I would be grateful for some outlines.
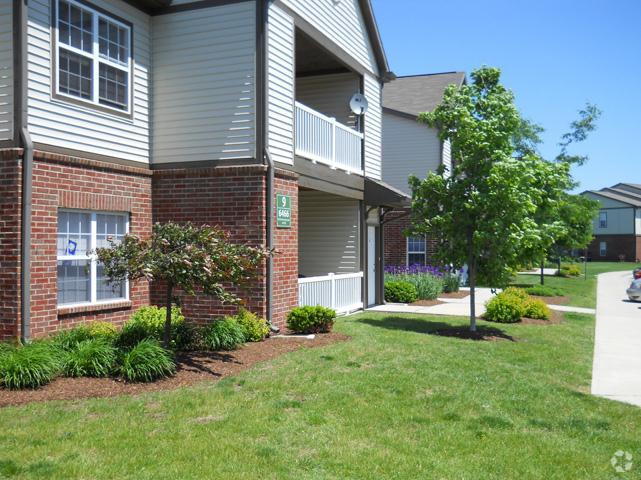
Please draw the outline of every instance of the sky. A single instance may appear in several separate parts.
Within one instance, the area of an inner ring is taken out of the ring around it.
[[[620,182],[641,183],[641,23],[641,0],[456,0],[372,0],[391,70],[398,76],[453,71],[469,72],[483,65],[498,67],[502,70],[502,82],[515,93],[517,105],[522,115],[544,127],[542,153],[547,158],[554,158],[559,152],[558,142],[587,101],[596,105],[603,111],[596,130],[587,141],[576,146],[570,153],[589,155],[589,162],[573,170],[574,178],[581,183],[577,191],[603,188]]]

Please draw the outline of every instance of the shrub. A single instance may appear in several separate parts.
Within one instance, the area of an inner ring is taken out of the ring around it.
[[[320,306],[306,306],[294,308],[288,315],[287,320],[287,328],[293,332],[305,334],[318,333],[326,333],[332,330],[336,317],[336,313],[334,310]]]
[[[245,309],[241,308],[238,313],[234,318],[236,320],[243,330],[245,341],[252,342],[259,342],[265,339],[269,334],[269,329],[266,319],[261,318]]]
[[[172,347],[177,351],[185,352],[198,350],[202,348],[202,329],[184,322],[172,329]]]
[[[54,335],[51,340],[54,346],[63,351],[72,351],[80,343],[92,339],[92,335],[88,327],[84,325],[82,325],[72,329],[61,331]]]
[[[393,303],[411,303],[417,301],[418,295],[415,285],[411,283],[403,281],[387,281],[385,284],[385,301]]]
[[[443,280],[441,276],[425,272],[419,272],[415,273],[386,274],[386,282],[406,282],[412,284],[416,289],[418,299],[425,300],[431,300],[436,299],[443,290]]]
[[[148,338],[140,342],[124,354],[121,361],[120,373],[125,380],[132,382],[150,382],[155,380],[173,375],[175,372],[175,365],[170,352],[161,347],[157,340]]]
[[[37,342],[16,348],[0,357],[0,383],[9,389],[15,389],[36,388],[48,383],[60,373],[61,367],[61,360],[60,351],[48,342]]]
[[[581,275],[581,269],[579,265],[575,264],[569,264],[563,263],[559,272],[559,276],[566,277],[577,277]]]
[[[227,317],[221,320],[218,320],[206,327],[203,332],[203,342],[206,348],[215,351],[221,350],[228,351],[235,350],[239,346],[245,342],[245,337],[243,329],[237,321],[231,317]]]
[[[529,297],[529,296],[525,290],[521,288],[513,287],[507,287],[502,293],[503,295],[508,296],[513,296],[521,300],[522,301],[526,301]]]
[[[544,285],[536,285],[527,288],[526,291],[529,295],[539,296],[546,297],[561,296],[565,293],[561,289]]]
[[[63,370],[66,376],[75,377],[89,376],[90,377],[104,377],[109,375],[112,371],[116,358],[116,348],[105,338],[98,337],[80,342],[71,350],[65,355]]]
[[[539,299],[529,298],[524,304],[524,316],[528,318],[534,319],[549,320],[551,316],[551,312],[549,308],[545,302]]]
[[[443,276],[443,292],[448,293],[458,292],[460,288],[460,277],[455,274],[449,273]]]
[[[111,342],[115,341],[118,335],[118,330],[116,326],[109,322],[100,321],[96,321],[87,325],[86,327],[88,331],[91,338],[101,338]]]
[[[524,302],[518,295],[511,294],[506,291],[499,294],[490,300],[486,305],[486,310],[484,318],[489,321],[501,323],[517,323],[525,313]]]
[[[138,309],[125,324],[117,339],[118,346],[125,349],[130,348],[138,344],[141,340],[150,339],[162,340],[164,329],[166,313],[166,307],[146,306]],[[178,307],[172,307],[172,348],[176,348],[176,337],[183,327],[185,319]]]

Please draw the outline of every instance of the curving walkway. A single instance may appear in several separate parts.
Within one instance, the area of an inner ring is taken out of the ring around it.
[[[591,392],[595,395],[641,406],[641,303],[629,302],[625,292],[631,281],[632,276],[630,271],[605,273],[598,276],[595,343]]]

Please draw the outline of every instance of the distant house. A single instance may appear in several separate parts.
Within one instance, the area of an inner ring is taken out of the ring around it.
[[[620,260],[637,261],[641,258],[641,184],[620,183],[611,187],[583,192],[583,195],[598,201],[601,205],[598,215],[594,220],[593,225],[594,238],[588,249],[588,257],[593,260],[616,261]]]
[[[434,171],[442,165],[449,169],[452,163],[449,142],[442,142],[439,138],[437,130],[416,122],[420,113],[432,111],[442,100],[446,88],[453,84],[461,87],[465,82],[465,72],[449,72],[443,73],[400,77],[385,86],[383,90],[383,181],[405,193],[411,195],[407,177],[413,174],[423,179],[429,171]],[[430,261],[430,241],[424,237],[406,237],[403,232],[410,226],[409,209],[398,209],[386,214],[384,227],[385,265],[424,265]]]

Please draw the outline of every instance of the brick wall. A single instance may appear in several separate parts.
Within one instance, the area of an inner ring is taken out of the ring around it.
[[[129,212],[130,216],[130,233],[145,236],[151,232],[151,171],[144,169],[118,165],[35,151],[34,158],[32,216],[32,252],[31,333],[34,338],[84,322],[100,319],[120,324],[128,318],[132,310],[149,303],[149,288],[147,282],[136,282],[130,286],[130,302],[110,305],[57,309],[57,213],[60,208]]]
[[[588,258],[594,261],[620,261],[619,255],[623,255],[625,261],[638,261],[641,256],[641,237],[632,235],[596,235],[588,248]],[[607,245],[607,255],[602,257],[600,254],[600,242],[605,241]]]
[[[292,215],[291,228],[276,228],[276,209],[274,213],[274,245],[276,252],[273,262],[273,297],[272,320],[274,324],[280,327],[284,327],[287,314],[298,305],[298,184],[297,177],[288,172],[277,171],[275,176],[274,195],[281,194],[290,195],[292,202]]]
[[[407,262],[407,238],[403,233],[411,227],[411,216],[407,214],[409,209],[391,211],[385,215],[384,234],[385,249],[384,253],[385,263],[386,266],[405,266]],[[426,264],[434,263],[433,261],[436,245],[435,239],[428,238],[426,244]]]
[[[19,337],[20,313],[20,235],[21,213],[21,150],[16,149],[0,150],[0,340]]]

